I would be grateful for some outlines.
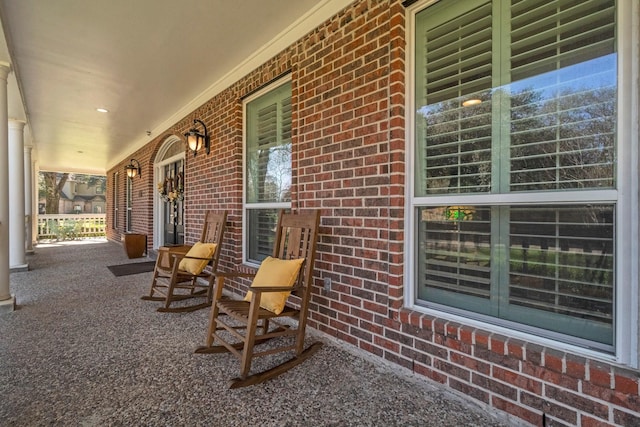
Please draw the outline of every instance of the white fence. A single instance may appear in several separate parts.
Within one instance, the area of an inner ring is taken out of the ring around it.
[[[106,237],[106,217],[105,213],[97,214],[44,214],[38,215],[38,231],[37,240],[72,240],[91,237]]]

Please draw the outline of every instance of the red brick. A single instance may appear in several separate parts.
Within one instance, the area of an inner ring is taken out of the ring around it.
[[[606,387],[611,387],[611,367],[606,365],[601,365],[591,362],[589,366],[589,381],[594,384]]]
[[[607,422],[605,422],[601,420],[593,418],[587,415],[582,415],[581,417],[581,421],[580,426],[583,427],[613,427],[614,425]]]
[[[626,426],[640,426],[640,415],[638,412],[632,413],[621,411],[617,409],[614,409],[614,421],[617,425]]]
[[[577,359],[567,355],[565,362],[565,373],[570,376],[574,378],[581,379],[585,378],[586,369],[585,364],[585,360],[581,358]]]
[[[414,365],[414,373],[422,375],[432,380],[442,384],[446,384],[448,377],[440,372],[426,366],[416,363]]]
[[[542,418],[542,414],[537,413],[526,408],[514,402],[506,400],[498,396],[493,396],[491,400],[492,406],[513,415],[526,421],[533,425],[541,425]]]
[[[485,348],[489,348],[489,335],[484,332],[485,331],[476,330],[474,334],[474,341],[476,345],[477,346]]]
[[[559,373],[563,373],[563,359],[557,355],[549,353],[550,352],[545,352],[544,357],[544,366],[548,369],[552,370]]]
[[[639,381],[637,375],[634,379],[627,376],[615,374],[614,377],[614,389],[618,392],[631,395],[638,395],[639,390],[638,381]]]

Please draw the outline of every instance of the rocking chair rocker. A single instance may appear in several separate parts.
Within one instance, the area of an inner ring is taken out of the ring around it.
[[[319,223],[319,211],[313,211],[295,214],[280,212],[272,257],[266,257],[256,273],[218,273],[216,280],[215,292],[205,346],[196,349],[195,353],[213,353],[230,352],[240,359],[240,376],[230,381],[229,388],[236,388],[257,384],[281,374],[306,360],[320,348],[321,343],[317,342],[304,349],[305,330],[312,288],[315,253]],[[225,278],[232,277],[254,277],[249,291],[244,300],[223,299],[222,294]],[[266,371],[249,375],[253,357],[263,356],[285,351],[295,351],[292,358]],[[275,348],[271,345],[259,352],[255,346],[277,337],[288,337],[283,344]],[[287,318],[297,319],[297,324],[293,321],[281,322]],[[297,299],[288,298],[290,294],[295,295]],[[276,326],[270,330],[270,323]]]
[[[221,246],[226,223],[227,212],[218,213],[207,211],[200,241],[191,246],[187,245],[172,247],[160,247],[149,294],[142,297],[143,300],[164,301],[164,306],[157,309],[161,312],[189,312],[208,307],[212,304],[213,289]],[[172,303],[187,299],[204,299],[204,301],[197,304],[170,307]],[[205,271],[206,266],[210,266],[210,271]]]

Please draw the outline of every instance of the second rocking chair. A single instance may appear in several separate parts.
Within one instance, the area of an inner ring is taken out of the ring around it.
[[[205,217],[204,225],[200,241],[191,246],[161,247],[159,251],[149,295],[141,298],[145,300],[163,301],[165,305],[157,310],[164,312],[187,312],[209,307],[212,303],[213,289],[226,222],[227,212],[218,213],[207,211]],[[198,303],[190,305],[171,306],[176,302],[189,299],[199,299]],[[211,267],[209,271],[205,270],[207,266]]]

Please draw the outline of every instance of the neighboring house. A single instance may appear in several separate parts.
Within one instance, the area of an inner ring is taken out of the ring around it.
[[[198,240],[205,209],[229,211],[229,224],[219,267],[224,271],[241,262],[256,267],[267,253],[274,212],[282,208],[297,210],[320,208],[322,216],[310,326],[485,404],[536,425],[640,425],[638,291],[639,222],[638,217],[638,72],[639,6],[636,0],[451,0],[393,1],[355,0],[352,5],[247,74],[239,73],[235,82],[108,172],[108,237],[117,242],[126,230],[148,234],[150,249],[157,249],[182,229],[186,243]],[[204,121],[212,136],[210,152],[187,153],[185,135],[196,119]],[[156,185],[169,182],[173,188],[183,172],[184,200],[178,205],[159,197]],[[128,181],[124,168],[131,156],[142,165],[142,175]]]
[[[85,183],[68,180],[62,189],[59,204],[59,214],[66,214],[106,213],[106,199],[102,186],[90,186]],[[39,202],[40,212],[44,214],[44,209],[46,201],[43,197]]]

